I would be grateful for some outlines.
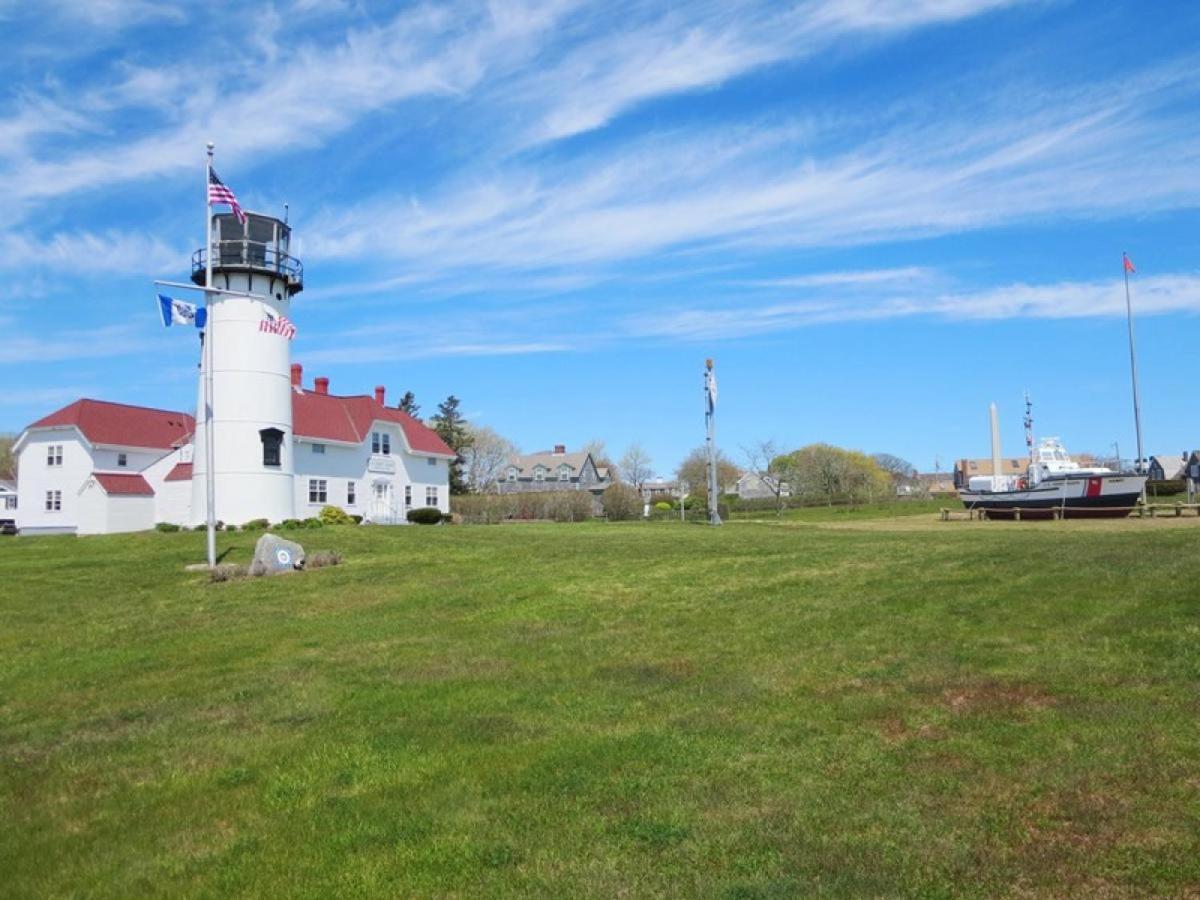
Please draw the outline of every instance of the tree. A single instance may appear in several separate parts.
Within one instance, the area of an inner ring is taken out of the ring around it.
[[[459,411],[460,400],[452,394],[438,406],[438,413],[430,419],[430,426],[438,435],[457,455],[449,468],[449,486],[451,495],[460,495],[467,492],[462,472],[463,454],[470,446],[470,437],[466,420]]]
[[[406,413],[415,419],[419,418],[420,406],[416,403],[413,391],[406,391],[397,405],[397,408]]]
[[[706,448],[700,447],[692,451],[679,465],[676,471],[677,478],[688,484],[688,493],[692,496],[698,498],[698,502],[707,502],[708,492],[707,470],[708,454]],[[717,451],[717,462],[718,485],[721,490],[736,482],[741,473],[737,466],[722,452]]]
[[[467,490],[473,493],[487,493],[495,490],[499,481],[503,479],[510,461],[519,451],[516,445],[489,427],[467,423],[466,429],[470,444],[462,451],[462,474]]]
[[[917,473],[916,467],[906,460],[894,455],[886,453],[877,453],[870,456],[876,465],[885,472],[897,483],[905,483],[916,477]]]
[[[822,499],[831,506],[835,499],[846,499],[853,502],[864,498],[869,501],[888,490],[890,478],[872,459],[860,452],[847,450],[826,444],[812,444],[781,457],[781,464],[787,466],[793,493],[808,499]]]
[[[15,480],[17,473],[17,456],[12,452],[17,436],[9,434],[0,434],[0,478],[8,480]]]
[[[640,492],[645,482],[652,477],[651,458],[638,443],[634,443],[628,448],[617,465],[623,479]]]
[[[742,448],[749,471],[755,474],[764,487],[771,492],[775,499],[777,515],[781,515],[790,487],[787,457],[781,455],[774,440],[765,440]]]

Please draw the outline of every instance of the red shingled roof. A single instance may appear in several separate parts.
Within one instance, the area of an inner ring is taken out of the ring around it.
[[[307,391],[295,391],[293,395],[293,431],[296,436],[312,439],[360,443],[368,438],[374,421],[391,422],[400,426],[414,453],[454,456],[454,452],[435,432],[399,409],[387,407],[379,403],[371,396],[338,396]]]
[[[81,399],[33,423],[30,428],[61,426],[76,426],[90,443],[168,450],[186,441],[194,430],[193,416],[184,413],[140,407],[89,399]]]
[[[164,478],[164,481],[190,481],[193,476],[193,463],[177,463]]]
[[[154,490],[141,474],[125,474],[93,473],[92,476],[109,495],[139,495],[154,496]]]

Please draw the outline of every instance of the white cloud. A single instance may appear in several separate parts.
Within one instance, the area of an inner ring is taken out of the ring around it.
[[[136,330],[126,325],[116,325],[87,330],[63,330],[46,337],[36,337],[10,332],[0,344],[0,364],[37,363],[120,357],[150,349],[156,345],[137,335]]]
[[[131,276],[144,275],[148,278],[186,267],[190,258],[186,250],[170,247],[158,237],[141,233],[110,230],[103,232],[57,232],[41,238],[26,233],[0,232],[0,270],[20,268],[32,272],[39,270],[62,270],[89,275],[101,273]]]
[[[304,364],[347,364],[388,362],[402,360],[418,360],[451,357],[476,357],[526,355],[565,352],[574,348],[567,342],[494,341],[472,342],[433,342],[424,346],[400,347],[392,343],[382,347],[377,339],[366,343],[345,343],[340,346],[303,352],[302,356]]]
[[[687,308],[627,316],[619,323],[624,336],[680,340],[708,340],[785,332],[818,324],[883,320],[912,317],[931,317],[945,320],[1058,319],[1125,316],[1124,281],[1115,279],[1085,282],[1061,282],[1038,285],[1018,283],[982,290],[913,295],[893,292],[882,297],[855,289],[841,292],[826,289],[792,301],[763,303],[743,302],[734,307]],[[1134,308],[1136,316],[1200,313],[1200,275],[1172,274],[1139,278],[1133,288]]]

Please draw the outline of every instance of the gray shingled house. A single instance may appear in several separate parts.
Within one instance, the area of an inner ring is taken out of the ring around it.
[[[586,490],[598,496],[611,482],[606,469],[603,474],[597,469],[590,453],[584,451],[568,453],[564,445],[559,444],[550,451],[544,451],[512,457],[498,485],[499,493],[515,493],[537,491],[563,491]]]

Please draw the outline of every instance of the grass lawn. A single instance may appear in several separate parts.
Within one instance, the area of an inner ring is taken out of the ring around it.
[[[0,539],[0,894],[8,896],[714,896],[1200,896],[1200,525],[1194,519],[1085,523],[937,523],[929,513],[896,519],[736,522],[719,529],[669,523],[325,529],[298,533],[307,548],[343,551],[346,564],[301,575],[215,584],[182,568],[202,556],[202,534]],[[222,535],[230,560],[248,561],[255,535]]]

